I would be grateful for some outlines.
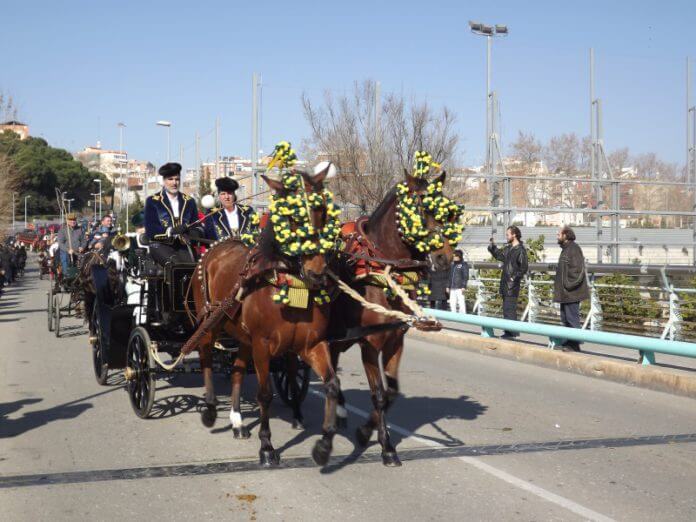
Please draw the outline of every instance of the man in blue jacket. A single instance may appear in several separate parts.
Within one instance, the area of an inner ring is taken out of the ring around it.
[[[189,231],[189,226],[198,220],[198,210],[194,199],[179,191],[181,180],[180,175],[182,166],[178,163],[168,163],[159,168],[159,173],[162,177],[162,190],[147,198],[145,205],[145,232],[150,242],[150,254],[157,263],[163,266],[168,262],[194,262],[191,251],[180,236]]]
[[[240,237],[244,234],[253,234],[258,227],[258,219],[253,208],[237,203],[236,191],[239,187],[238,182],[231,177],[223,177],[215,180],[219,200],[221,208],[212,209],[211,216],[206,219],[205,223],[206,237],[215,240],[219,240],[229,237]]]

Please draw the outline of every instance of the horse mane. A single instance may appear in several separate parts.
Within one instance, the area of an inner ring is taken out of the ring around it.
[[[383,199],[370,216],[368,220],[367,225],[368,230],[376,224],[382,220],[382,219],[394,203],[396,198],[396,187],[392,187],[387,193]]]

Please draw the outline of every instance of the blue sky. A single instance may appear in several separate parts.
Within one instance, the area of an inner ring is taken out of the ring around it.
[[[309,134],[300,107],[301,92],[318,99],[324,90],[348,91],[354,82],[369,78],[381,81],[383,92],[395,91],[437,106],[445,104],[457,113],[461,157],[468,165],[482,161],[485,131],[485,39],[469,34],[467,20],[508,24],[511,36],[493,43],[493,85],[501,99],[503,143],[513,141],[519,129],[534,132],[541,140],[562,132],[589,134],[588,49],[596,48],[597,95],[603,99],[606,149],[628,146],[632,152],[655,152],[667,161],[685,162],[685,56],[696,58],[696,5],[694,1],[528,2],[511,1],[341,2],[179,2],[43,1],[6,3],[2,9],[3,29],[0,33],[0,90],[13,95],[19,104],[21,118],[30,124],[33,133],[73,152],[100,139],[105,147],[118,148],[118,121],[126,122],[125,146],[130,156],[162,163],[166,155],[165,130],[154,126],[158,119],[172,120],[172,151],[178,156],[179,144],[185,144],[185,164],[191,164],[195,131],[202,133],[202,159],[214,157],[213,127],[216,115],[222,119],[222,153],[250,155],[251,75],[255,70],[263,76],[264,87],[262,144],[267,151],[282,138],[298,143]]]

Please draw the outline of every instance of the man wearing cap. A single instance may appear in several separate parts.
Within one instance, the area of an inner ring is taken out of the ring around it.
[[[193,261],[191,254],[185,243],[178,237],[189,230],[189,226],[197,220],[198,210],[194,199],[179,191],[181,167],[180,163],[167,163],[159,168],[159,173],[162,177],[162,190],[147,198],[145,206],[145,232],[150,242],[150,253],[155,262],[163,266],[168,262],[189,262]]]
[[[210,210],[212,215],[206,220],[206,235],[207,239],[220,240],[227,237],[239,237],[243,234],[252,234],[257,227],[258,220],[254,211],[251,207],[237,204],[237,197],[235,192],[239,187],[238,182],[230,177],[222,177],[215,180],[215,182],[221,207]]]
[[[59,251],[60,261],[64,269],[72,265],[73,260],[73,256],[84,251],[86,240],[83,229],[77,223],[77,217],[75,213],[68,213],[66,217],[67,227],[62,227],[58,234],[57,238]]]

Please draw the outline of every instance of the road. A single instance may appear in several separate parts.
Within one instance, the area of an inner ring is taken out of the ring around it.
[[[355,446],[353,433],[371,404],[357,350],[341,360],[341,378],[349,406],[349,429],[336,437],[332,463],[322,471],[314,466],[309,455],[320,430],[322,399],[315,383],[305,403],[307,431],[292,431],[287,408],[275,400],[271,425],[275,446],[283,452],[281,469],[259,470],[254,378],[246,380],[244,414],[253,431],[251,440],[234,440],[223,410],[211,430],[202,426],[196,407],[203,388],[196,374],[159,380],[154,419],[140,420],[133,414],[118,373],[103,388],[94,381],[85,329],[77,319],[65,320],[66,332],[59,340],[46,330],[45,293],[47,286],[32,269],[23,282],[0,297],[0,413],[0,502],[4,520],[185,520],[194,517],[210,520],[346,520],[374,518],[412,520],[696,520],[696,402],[690,399],[410,340],[402,365],[402,392],[389,417],[404,467],[383,468],[376,441],[365,451]],[[225,411],[229,385],[221,375],[216,384]]]

